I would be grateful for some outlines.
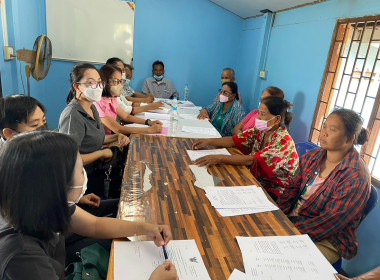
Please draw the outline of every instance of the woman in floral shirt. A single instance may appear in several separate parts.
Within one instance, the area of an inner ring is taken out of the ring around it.
[[[278,97],[269,97],[262,100],[257,118],[255,123],[255,127],[237,135],[230,137],[225,137],[217,139],[211,139],[199,140],[193,144],[193,149],[199,149],[206,146],[227,147],[236,147],[245,155],[234,155],[230,156],[218,155],[213,155],[202,157],[194,162],[201,166],[208,166],[222,163],[226,164],[250,166],[250,171],[259,181],[275,201],[284,191],[298,167],[298,157],[293,140],[289,134],[285,126],[289,125],[292,119],[292,114],[287,111],[291,106],[289,102]]]

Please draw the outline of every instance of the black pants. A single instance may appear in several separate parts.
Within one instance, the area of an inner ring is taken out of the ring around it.
[[[108,251],[110,251],[111,247],[112,240],[99,239],[93,238],[84,237],[73,233],[67,237],[65,241],[66,253],[66,266],[73,262],[77,262],[81,261],[77,254],[83,248],[95,243],[98,243],[102,246]],[[119,199],[110,199],[101,201],[99,208],[95,208],[85,205],[76,205],[84,210],[95,216],[100,217],[111,217],[115,218],[117,214]]]

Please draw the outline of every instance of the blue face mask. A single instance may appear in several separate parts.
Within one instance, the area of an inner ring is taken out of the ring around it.
[[[153,75],[154,79],[157,80],[162,80],[164,77],[164,75],[159,76],[155,75]]]
[[[131,80],[129,79],[125,79],[124,87],[128,87],[130,84]]]

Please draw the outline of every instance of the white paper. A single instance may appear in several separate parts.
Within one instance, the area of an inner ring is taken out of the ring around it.
[[[183,126],[182,129],[183,132],[186,132],[196,134],[203,134],[215,136],[216,134],[217,136],[215,128],[211,128],[197,127]]]
[[[168,114],[155,113],[149,112],[145,112],[144,115],[145,119],[158,120],[168,120],[170,119],[170,115]]]
[[[236,237],[242,253],[247,279],[248,280],[254,279],[261,280],[302,280],[306,279],[311,280],[331,280],[335,279],[334,274],[336,271],[317,248],[308,235],[296,235],[294,236],[239,237]]]
[[[228,217],[233,216],[246,215],[260,213],[265,212],[278,210],[278,206],[277,208],[274,204],[271,208],[271,206],[261,207],[239,208],[216,208],[216,209],[222,217]]]
[[[189,156],[191,161],[195,161],[200,158],[204,156],[211,155],[231,155],[226,148],[221,148],[223,149],[219,149],[201,150],[187,150],[187,152]]]
[[[262,189],[256,186],[250,185],[252,186],[226,187],[222,187],[206,189],[206,195],[209,199],[212,205],[216,208],[238,208],[261,207],[273,207],[274,205],[268,199]]]
[[[151,183],[150,178],[149,178],[152,173],[152,172],[146,164],[145,165],[145,170],[143,178],[143,191],[146,192],[150,190],[152,188],[152,184]]]
[[[131,124],[127,124],[123,126],[130,127],[135,127],[142,128],[149,127],[149,125],[142,124],[132,123]]]
[[[196,186],[203,189],[203,188],[208,187],[212,187],[216,184],[214,184],[213,176],[208,173],[206,167],[200,167],[196,165],[189,165],[190,168],[196,180],[195,185]]]
[[[150,112],[162,114],[168,114],[170,110],[170,109],[164,107],[160,107],[162,108],[151,110],[147,111]]]
[[[195,114],[184,114],[182,113],[179,115],[181,119],[195,120],[197,119],[197,115]]]
[[[186,108],[190,107],[194,107],[195,106],[194,103],[193,103],[189,101],[185,101],[182,100],[178,101],[178,106],[179,108],[183,108],[187,107]]]
[[[162,247],[157,247],[153,241],[144,241],[126,242],[121,241],[119,242],[114,242],[114,279],[117,280],[131,279],[138,280],[144,280],[148,279],[157,266],[163,264],[165,260]],[[179,277],[182,280],[195,280],[202,279],[206,280],[210,278],[196,244],[194,240],[171,240],[166,248],[169,258],[175,266]]]
[[[246,274],[240,271],[241,270],[234,269],[228,280],[244,280],[248,279],[246,278]]]

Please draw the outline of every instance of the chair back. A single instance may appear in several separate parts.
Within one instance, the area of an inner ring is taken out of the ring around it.
[[[311,142],[298,142],[300,143],[296,143],[295,146],[299,157],[302,157],[304,154],[313,149],[319,147],[319,146]]]
[[[378,193],[376,187],[375,188],[372,184],[371,186],[371,191],[370,196],[367,202],[365,207],[364,212],[365,217],[369,214],[376,205],[378,201]],[[362,222],[362,221],[364,218],[360,221]]]

